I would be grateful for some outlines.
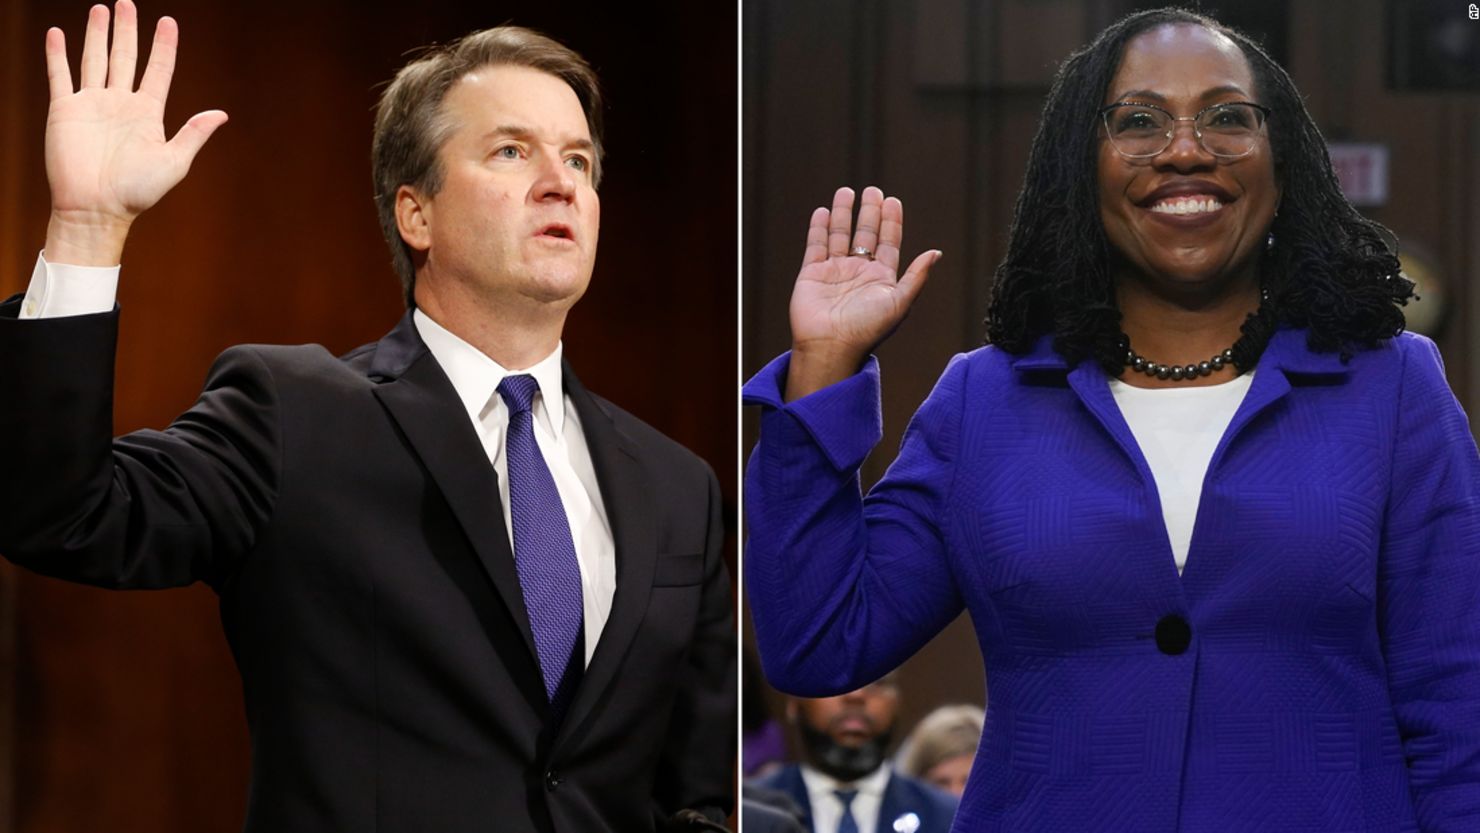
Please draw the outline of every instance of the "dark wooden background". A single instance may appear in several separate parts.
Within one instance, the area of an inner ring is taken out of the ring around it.
[[[746,377],[789,346],[786,305],[799,263],[809,214],[840,186],[877,185],[905,202],[904,262],[928,247],[945,252],[909,317],[881,350],[885,437],[863,471],[865,482],[876,480],[893,458],[907,420],[931,389],[950,356],[981,345],[990,277],[1005,251],[1008,225],[1050,79],[1061,61],[1124,12],[1163,3],[1087,0],[743,0],[742,365]],[[1396,231],[1408,249],[1424,249],[1445,274],[1451,317],[1437,336],[1451,384],[1473,418],[1480,415],[1480,297],[1468,277],[1480,273],[1480,93],[1399,92],[1387,88],[1389,13],[1406,0],[1329,0],[1189,2],[1256,35],[1290,71],[1319,125],[1331,140],[1386,142],[1391,149],[1391,199],[1365,213]],[[983,667],[969,621],[963,616],[905,666],[902,676],[907,724],[941,702],[983,702]],[[1423,1],[1469,27],[1464,4]],[[756,413],[745,415],[742,444],[748,449],[756,437]]]
[[[602,77],[608,102],[604,225],[592,289],[570,317],[565,351],[586,384],[702,454],[715,468],[733,505],[736,479],[736,13],[732,7],[674,1],[639,4],[498,4],[465,2],[143,0],[141,14],[150,32],[159,14],[172,14],[182,25],[180,60],[166,118],[170,133],[195,111],[219,106],[232,117],[199,156],[189,178],[134,227],[122,275],[116,431],[162,426],[192,403],[214,356],[240,342],[322,343],[338,353],[377,338],[394,324],[403,309],[370,198],[369,151],[375,95],[415,47],[507,21],[542,29],[586,55]],[[44,579],[5,567],[0,598],[0,830],[39,833],[92,830],[207,833],[241,829],[249,753],[237,677],[220,630],[215,596],[205,587],[154,593],[111,593]],[[42,43],[48,25],[64,26],[75,70],[88,3],[83,0],[0,0],[0,296],[23,290],[44,237],[48,206],[41,148],[47,102]]]

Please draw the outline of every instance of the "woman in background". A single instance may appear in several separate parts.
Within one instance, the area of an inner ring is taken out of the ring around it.
[[[923,718],[903,741],[896,756],[896,768],[903,774],[922,780],[959,797],[963,794],[973,758],[977,749],[986,716],[981,708],[967,704],[939,706]]]

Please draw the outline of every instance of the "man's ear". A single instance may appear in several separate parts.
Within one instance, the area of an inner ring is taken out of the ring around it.
[[[797,723],[799,715],[799,708],[796,700],[789,698],[785,701],[785,715],[788,723],[793,724]]]
[[[397,189],[395,201],[395,213],[399,235],[413,251],[424,252],[431,247],[430,226],[430,202],[409,185],[402,185]]]

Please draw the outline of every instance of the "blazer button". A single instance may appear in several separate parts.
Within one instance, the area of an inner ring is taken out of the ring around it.
[[[1158,648],[1166,655],[1179,655],[1185,652],[1190,644],[1192,634],[1189,624],[1181,617],[1174,614],[1165,617],[1156,624],[1155,637]]]
[[[545,774],[545,785],[548,791],[553,792],[563,780],[558,771],[552,769]]]

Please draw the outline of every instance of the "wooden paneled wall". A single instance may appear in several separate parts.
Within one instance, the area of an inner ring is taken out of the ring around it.
[[[1059,63],[1125,10],[1154,4],[1116,0],[841,0],[743,0],[743,164],[742,366],[747,377],[788,346],[787,303],[799,263],[808,215],[840,186],[877,185],[905,202],[904,262],[928,247],[945,252],[911,314],[881,350],[885,437],[863,470],[866,484],[880,477],[896,451],[905,425],[953,354],[981,345],[990,276],[1005,252],[1008,226],[1049,82]],[[1468,281],[1480,268],[1480,154],[1480,95],[1394,93],[1385,88],[1384,0],[1265,2],[1232,4],[1240,21],[1285,21],[1271,46],[1288,52],[1288,67],[1326,134],[1346,140],[1386,142],[1392,149],[1392,200],[1368,214],[1436,255],[1448,279],[1454,315],[1439,339],[1453,388],[1474,418],[1480,414],[1480,300]],[[981,701],[984,669],[965,615],[905,665],[906,722],[942,701]],[[745,448],[755,442],[757,415],[749,412],[742,421]]]
[[[565,351],[586,384],[697,451],[714,466],[733,504],[735,478],[736,27],[734,9],[695,3],[503,5],[467,1],[420,4],[366,0],[224,3],[203,0],[142,0],[146,25],[166,13],[180,21],[183,43],[166,121],[171,132],[195,111],[219,106],[232,117],[201,154],[187,180],[136,225],[124,260],[116,430],[161,427],[191,404],[214,356],[240,342],[322,343],[338,353],[381,336],[403,313],[399,290],[374,216],[369,171],[372,108],[378,91],[415,47],[507,21],[542,29],[584,53],[601,75],[608,101],[604,228],[592,289],[568,322]],[[108,593],[6,570],[0,619],[16,627],[14,662],[0,634],[0,741],[16,695],[14,743],[0,746],[17,764],[0,775],[0,811],[22,833],[89,830],[208,833],[241,829],[247,779],[248,748],[237,677],[219,627],[215,597],[204,587],[156,593]],[[48,25],[64,26],[75,65],[89,3],[84,0],[3,0],[0,17],[0,292],[23,290],[43,238],[48,208],[41,145],[47,105],[42,41]]]

